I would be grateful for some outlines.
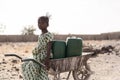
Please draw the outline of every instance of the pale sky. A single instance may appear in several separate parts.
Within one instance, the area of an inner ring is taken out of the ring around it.
[[[51,16],[50,21],[49,31],[52,32],[62,34],[98,34],[107,32],[111,32],[120,31],[120,0],[0,0],[0,25],[3,24],[3,25],[7,26],[5,28],[1,27],[1,26],[0,27],[0,35],[5,34],[21,34],[24,27],[28,25],[32,25],[37,29],[35,33],[36,34],[37,34],[41,33],[37,26],[37,20],[39,16],[46,15],[47,11]]]

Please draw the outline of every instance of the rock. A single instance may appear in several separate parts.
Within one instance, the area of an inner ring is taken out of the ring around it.
[[[7,62],[2,62],[2,64],[7,64]]]
[[[22,75],[19,75],[19,78],[22,79],[23,78]]]
[[[19,61],[15,60],[12,60],[12,63],[17,63]]]

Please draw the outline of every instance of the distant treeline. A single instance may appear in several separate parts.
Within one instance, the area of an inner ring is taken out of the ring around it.
[[[111,33],[105,33],[94,35],[75,35],[75,34],[61,35],[59,34],[54,36],[55,40],[66,40],[67,37],[73,37],[73,36],[82,38],[84,40],[115,40],[113,39],[118,40],[120,39],[120,32],[113,32]],[[0,35],[0,42],[36,42],[38,38],[38,35]]]

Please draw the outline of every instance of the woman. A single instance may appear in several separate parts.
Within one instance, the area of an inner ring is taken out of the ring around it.
[[[48,70],[49,66],[49,61],[50,55],[51,41],[53,40],[53,36],[47,29],[47,28],[49,25],[49,18],[46,16],[41,16],[38,20],[38,25],[39,29],[43,32],[42,33],[38,38],[38,45],[33,49],[32,54],[33,52],[33,57],[36,61],[44,63],[47,67]],[[48,75],[45,69],[39,65],[33,62],[29,61],[22,64],[22,70],[24,78],[24,80],[49,80]]]

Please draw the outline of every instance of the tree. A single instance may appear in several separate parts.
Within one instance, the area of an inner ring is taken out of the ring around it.
[[[34,25],[27,25],[29,26],[25,27],[24,28],[22,31],[22,35],[34,35],[34,31],[36,31],[36,29],[32,26]]]

